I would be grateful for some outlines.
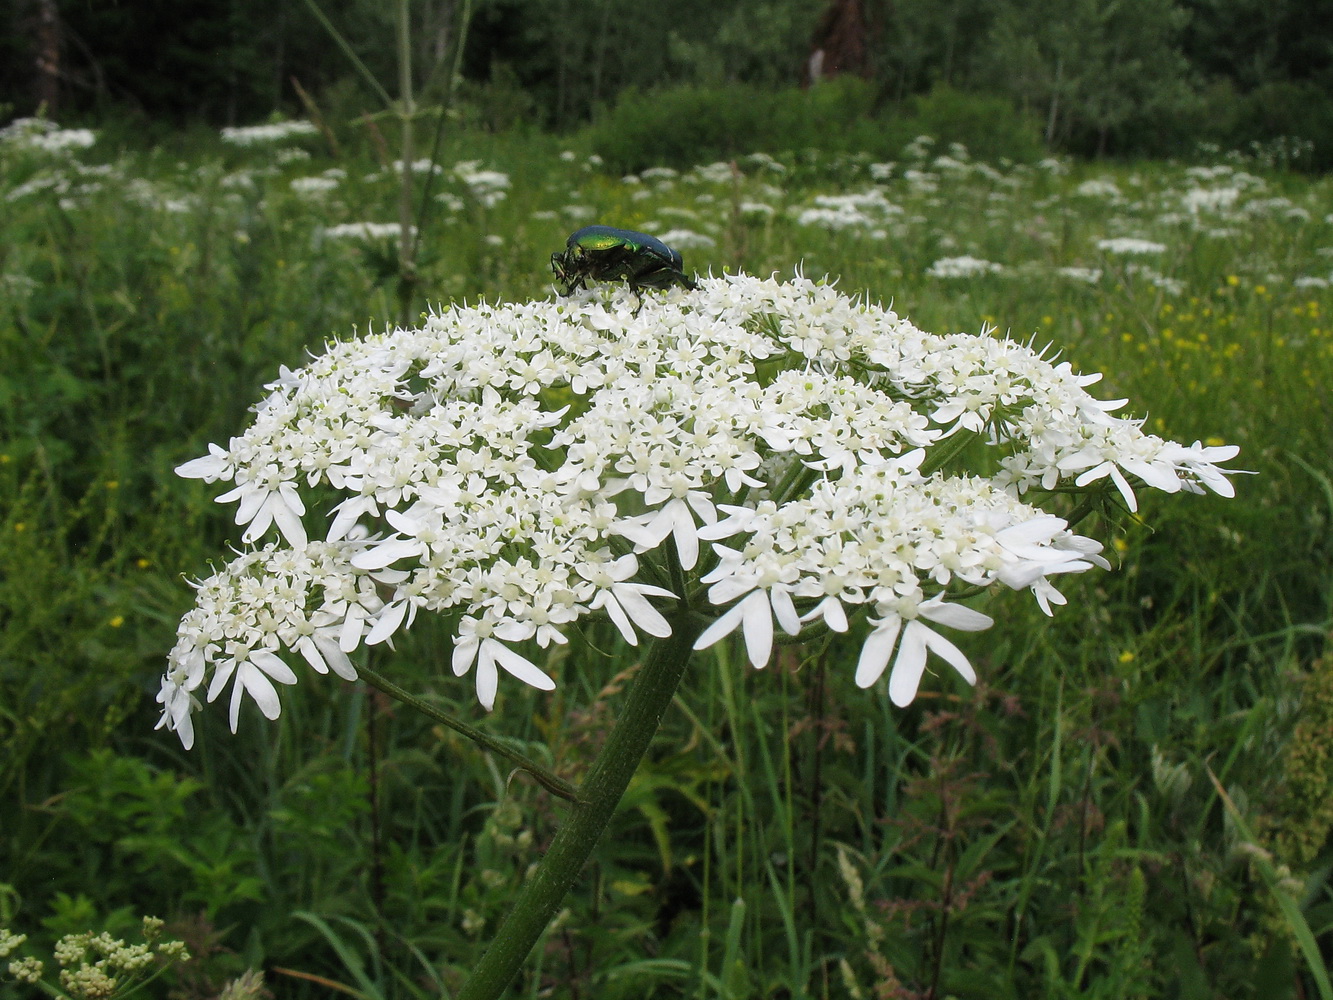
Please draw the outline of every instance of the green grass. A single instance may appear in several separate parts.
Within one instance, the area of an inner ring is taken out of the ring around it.
[[[936,332],[988,326],[1053,346],[1168,438],[1240,443],[1238,498],[1158,497],[1113,536],[1118,572],[1077,578],[1053,621],[1014,597],[988,606],[998,625],[967,646],[982,681],[975,691],[941,674],[905,712],[851,684],[854,649],[794,649],[763,673],[725,652],[696,662],[589,870],[514,992],[523,997],[1292,997],[1316,995],[1333,926],[1327,815],[1308,801],[1330,785],[1328,729],[1300,725],[1333,665],[1321,656],[1329,620],[1333,295],[1313,282],[1333,271],[1333,188],[1325,178],[1195,171],[1162,163],[989,168],[904,155],[886,177],[863,158],[804,153],[624,181],[546,136],[462,134],[448,139],[440,163],[474,160],[511,178],[506,199],[485,207],[449,172],[423,245],[418,303],[551,295],[547,258],[573,229],[592,220],[668,234],[694,270],[830,274]],[[178,978],[184,996],[215,996],[222,979],[262,963],[278,996],[329,996],[327,989],[273,967],[339,981],[370,997],[448,996],[477,958],[561,815],[560,802],[446,731],[340,681],[305,682],[286,694],[278,724],[246,716],[234,738],[220,712],[204,712],[199,746],[187,755],[154,725],[152,696],[193,578],[236,532],[205,487],[172,476],[171,468],[239,430],[263,383],[324,341],[394,321],[394,248],[323,236],[325,225],[395,219],[394,184],[369,147],[335,163],[314,143],[303,160],[197,141],[186,154],[91,148],[76,161],[0,150],[0,887],[0,919],[42,943],[68,930],[128,927],[144,911],[167,917],[202,959]],[[376,666],[574,778],[603,735],[631,660],[604,634],[564,651],[554,695],[507,691],[487,718],[446,668],[450,636],[425,621]],[[876,192],[836,230],[800,221],[819,197]],[[1000,272],[949,280],[928,273],[938,259],[967,255],[1004,265]],[[1183,198],[1192,187],[1241,189],[1230,209],[1191,211]],[[337,167],[346,175],[322,198],[298,196],[289,181]],[[1114,256],[1096,242],[1117,235],[1164,245],[1144,257]],[[1062,266],[1099,270],[1092,283],[1060,275]]]

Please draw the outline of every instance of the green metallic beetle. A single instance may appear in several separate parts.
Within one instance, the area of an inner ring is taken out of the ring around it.
[[[640,232],[601,225],[591,225],[576,231],[569,237],[564,251],[551,254],[551,264],[556,280],[564,286],[563,294],[568,295],[585,286],[585,281],[625,281],[638,297],[641,308],[643,288],[664,289],[676,284],[692,290],[698,287],[694,279],[684,274],[681,254],[656,238]]]

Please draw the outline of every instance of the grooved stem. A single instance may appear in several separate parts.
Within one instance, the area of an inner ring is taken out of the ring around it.
[[[702,622],[686,611],[674,617],[671,637],[655,640],[628,693],[622,709],[602,749],[579,789],[579,802],[573,806],[538,867],[527,883],[479,964],[457,995],[455,1000],[498,1000],[555,914],[600,837],[649,746],[690,659],[694,642],[702,630]]]

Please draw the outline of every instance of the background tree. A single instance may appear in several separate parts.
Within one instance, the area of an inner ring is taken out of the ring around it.
[[[871,18],[876,38],[876,67],[884,96],[896,103],[941,84],[953,86],[961,83],[971,74],[973,61],[992,19],[993,5],[982,0],[890,0],[871,9]]]
[[[1136,118],[1149,117],[1161,105],[1179,100],[1189,68],[1177,45],[1188,15],[1172,0],[1141,0],[1130,5],[1114,0],[1011,0],[998,10],[983,51],[988,54],[978,67],[978,81],[1008,93],[1043,118],[1047,144],[1066,144],[1073,140],[1104,154],[1110,136]]]
[[[843,48],[864,50],[856,71],[870,74],[881,120],[911,113],[912,101],[941,85],[974,97],[1006,97],[1039,120],[1048,147],[1087,154],[1152,155],[1189,153],[1201,140],[1236,148],[1294,137],[1314,143],[1312,164],[1333,163],[1333,0],[861,0],[850,6],[843,0],[680,0],[625,10],[613,0],[413,0],[411,11],[417,90],[427,102],[452,94],[457,66],[475,122],[502,129],[522,118],[542,127],[570,130],[591,123],[631,91],[650,98],[671,88],[749,86],[777,90],[801,83],[812,51],[821,47],[819,23],[858,6]],[[188,121],[230,125],[302,110],[293,80],[344,119],[357,116],[369,104],[304,0],[202,0],[186,5],[160,0],[115,4],[20,0],[0,10],[0,108],[31,115],[40,105],[87,124],[126,113],[171,128]],[[320,0],[319,8],[378,79],[392,79],[395,56],[389,8],[378,0]]]

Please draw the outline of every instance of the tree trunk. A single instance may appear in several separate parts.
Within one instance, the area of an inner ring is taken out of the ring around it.
[[[45,116],[54,118],[58,115],[60,100],[61,56],[61,29],[56,0],[37,0],[36,49],[34,90],[38,105]]]
[[[1045,143],[1048,148],[1053,146],[1059,114],[1060,93],[1063,83],[1062,78],[1063,60],[1057,57],[1054,85],[1051,90],[1051,97],[1048,112],[1048,118],[1045,135]]]

